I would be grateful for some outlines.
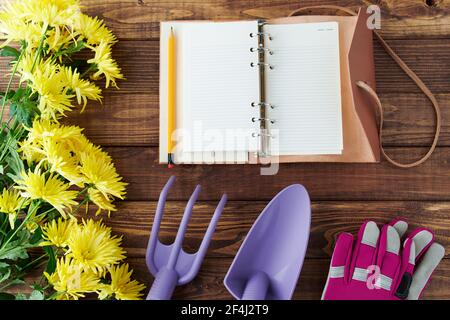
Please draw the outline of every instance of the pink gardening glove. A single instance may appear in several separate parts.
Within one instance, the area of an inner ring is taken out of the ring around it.
[[[363,224],[359,231],[357,243],[354,245],[354,236],[348,233],[342,233],[338,236],[332,258],[329,273],[322,297],[325,300],[397,300],[402,299],[417,300],[429,281],[433,272],[445,254],[444,246],[434,242],[434,233],[426,228],[418,228],[406,237],[402,248],[400,240],[408,228],[406,221],[402,220],[394,220],[389,224],[382,227],[381,232],[374,221],[369,221]]]

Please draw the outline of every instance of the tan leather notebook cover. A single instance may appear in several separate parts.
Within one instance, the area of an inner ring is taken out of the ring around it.
[[[376,110],[371,102],[356,85],[356,81],[360,80],[368,83],[371,87],[375,87],[375,73],[374,68],[372,30],[368,29],[366,22],[368,17],[364,10],[360,10],[358,16],[351,17],[347,16],[300,16],[274,19],[266,22],[271,24],[306,23],[334,21],[339,22],[341,77],[341,89],[343,120],[343,133],[344,147],[341,155],[279,156],[279,162],[283,163],[292,162],[359,162],[368,163],[380,161],[380,143],[378,135]],[[252,156],[250,163],[259,163],[258,157]],[[271,159],[276,162],[276,157]],[[266,158],[263,162],[269,161]]]
[[[300,16],[272,19],[265,22],[269,24],[310,23],[334,21],[339,23],[341,79],[342,115],[343,127],[343,147],[342,154],[332,155],[286,155],[261,159],[252,152],[249,156],[249,163],[255,164],[259,163],[276,162],[286,163],[293,162],[350,162],[371,163],[380,161],[380,143],[378,135],[376,110],[371,102],[356,85],[356,81],[366,81],[371,87],[375,87],[375,78],[373,52],[373,42],[372,31],[367,26],[368,15],[364,10],[360,10],[358,16]],[[164,139],[160,139],[160,156],[160,162],[164,164]],[[166,128],[162,122],[160,128],[160,133]]]

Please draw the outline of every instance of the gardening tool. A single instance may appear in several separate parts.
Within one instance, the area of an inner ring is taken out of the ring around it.
[[[225,278],[224,283],[229,292],[237,299],[248,300],[286,300],[291,299],[299,277],[306,251],[309,237],[311,215],[310,200],[306,189],[297,183],[286,188],[273,198],[258,217],[240,248]]]
[[[166,300],[170,299],[176,286],[185,284],[191,281],[197,274],[206,253],[217,223],[227,200],[227,195],[223,195],[215,211],[198,251],[193,254],[186,253],[181,247],[192,211],[201,189],[200,185],[197,185],[186,206],[179,229],[173,244],[169,245],[162,244],[158,239],[158,234],[164,210],[167,194],[175,180],[175,176],[171,176],[161,192],[147,248],[146,257],[146,261],[148,269],[154,275],[155,279],[146,300]]]
[[[356,242],[352,234],[343,232],[337,238],[322,299],[329,300],[418,300],[430,280],[433,273],[445,255],[445,247],[435,242],[435,236],[432,230],[421,227],[416,229],[407,235],[402,246],[401,241],[408,228],[408,223],[402,219],[395,219],[380,229],[374,221],[365,221],[359,230]]]

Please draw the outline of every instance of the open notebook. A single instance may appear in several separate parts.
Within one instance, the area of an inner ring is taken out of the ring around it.
[[[161,27],[160,119],[160,162],[167,163],[167,94],[167,40],[173,27],[176,43],[176,130],[172,138],[177,141],[174,154],[175,163],[246,163],[254,153],[260,156],[341,154],[343,146],[338,23],[334,22],[291,24],[264,24],[258,21],[226,22],[180,22],[162,22]]]

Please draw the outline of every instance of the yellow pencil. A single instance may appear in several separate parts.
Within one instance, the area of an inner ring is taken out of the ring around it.
[[[174,32],[172,26],[168,40],[168,167],[172,169],[174,165],[173,156],[173,147],[174,143],[172,139],[173,132],[175,128],[175,106],[176,94],[175,59],[175,37]]]

